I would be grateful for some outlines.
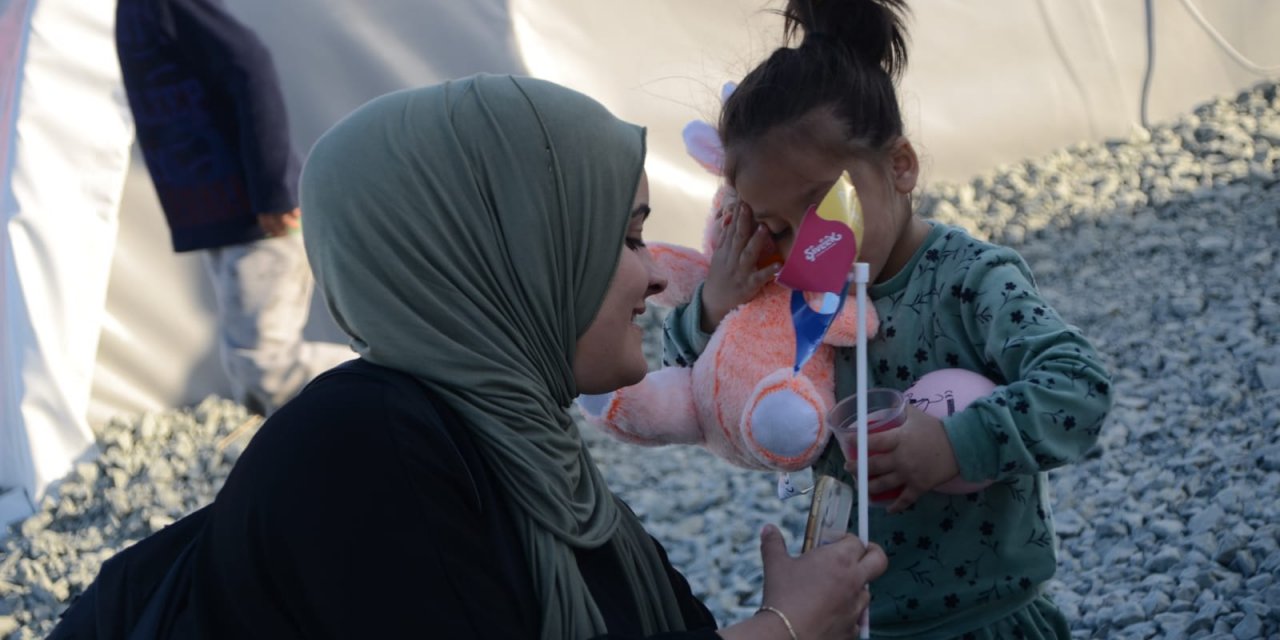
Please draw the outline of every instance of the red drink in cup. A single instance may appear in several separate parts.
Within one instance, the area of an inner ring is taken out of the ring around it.
[[[867,433],[871,434],[899,427],[906,422],[906,400],[902,393],[893,389],[875,388],[867,391]],[[847,460],[854,461],[857,457],[857,395],[851,395],[835,405],[827,414],[827,422],[840,445]],[[882,506],[889,504],[901,494],[902,487],[894,490],[869,496],[870,503]],[[868,450],[868,457],[876,455],[880,452]]]

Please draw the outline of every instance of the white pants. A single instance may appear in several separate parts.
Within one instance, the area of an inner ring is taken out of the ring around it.
[[[0,0],[0,488],[24,492],[29,503],[38,501],[50,482],[64,475],[78,457],[92,455],[94,438],[86,418],[117,228],[117,213],[130,157],[132,122],[124,97],[113,37],[115,3],[78,0]]]
[[[304,341],[302,333],[307,322],[314,282],[300,234],[204,251],[204,264],[213,281],[217,303],[219,342],[223,365],[230,379],[235,399],[256,413],[267,415],[275,411],[317,375],[355,356],[349,347],[332,343]]]

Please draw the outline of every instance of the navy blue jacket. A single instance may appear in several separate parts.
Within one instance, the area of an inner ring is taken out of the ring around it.
[[[138,140],[170,228],[174,250],[187,251],[239,244],[264,238],[257,214],[289,212],[296,207],[300,162],[290,143],[286,112],[271,55],[258,36],[228,13],[220,0],[118,0],[115,40],[128,99],[135,120]]]

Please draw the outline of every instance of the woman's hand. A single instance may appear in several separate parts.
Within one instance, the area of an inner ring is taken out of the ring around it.
[[[796,637],[811,640],[858,637],[860,619],[870,600],[867,584],[883,573],[887,566],[887,558],[879,546],[864,547],[856,537],[849,535],[793,558],[787,550],[781,533],[775,526],[767,525],[761,535],[761,552],[765,577],[762,604],[781,612],[781,616],[769,611],[762,611],[751,618],[719,632],[725,639],[767,638],[784,639],[792,637],[782,619],[789,621]]]
[[[907,403],[907,421],[897,428],[868,435],[867,448],[877,454],[868,458],[868,495],[889,492],[901,487],[903,493],[887,508],[890,513],[902,512],[913,504],[925,493],[958,475],[960,470],[950,441],[942,422]],[[848,460],[845,467],[856,478],[857,460]]]
[[[718,216],[722,223],[718,240],[710,262],[708,273],[702,289],[702,312],[700,320],[701,330],[711,334],[729,312],[749,300],[778,273],[779,265],[775,263],[762,267],[757,266],[761,257],[772,242],[767,228],[754,222],[749,206],[732,198],[726,198],[727,203]]]

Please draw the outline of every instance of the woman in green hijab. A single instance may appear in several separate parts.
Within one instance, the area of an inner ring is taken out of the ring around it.
[[[301,185],[308,253],[331,312],[362,357],[320,377],[262,426],[212,504],[106,562],[96,583],[68,613],[54,638],[93,627],[100,636],[268,638],[315,637],[563,638],[618,637],[851,638],[866,602],[865,583],[884,570],[885,557],[851,537],[793,558],[774,527],[761,533],[765,580],[762,613],[718,632],[709,613],[626,505],[608,490],[566,409],[578,393],[602,393],[635,383],[647,373],[636,318],[646,297],[664,288],[643,246],[643,225],[649,212],[643,129],[618,120],[590,98],[545,81],[504,76],[477,76],[381,97],[358,109],[320,139],[307,161]]]

